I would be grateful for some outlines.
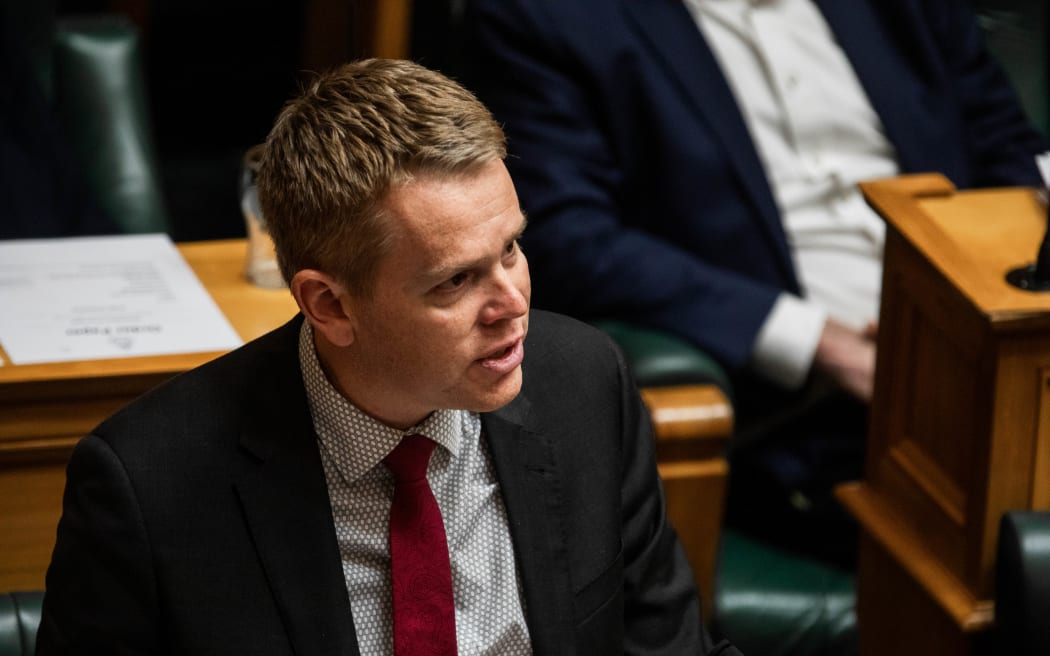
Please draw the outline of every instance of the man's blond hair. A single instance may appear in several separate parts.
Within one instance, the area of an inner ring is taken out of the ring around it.
[[[275,242],[279,264],[286,281],[301,269],[316,269],[330,274],[356,294],[370,294],[378,263],[388,248],[389,236],[379,205],[390,189],[418,175],[469,175],[485,164],[506,157],[504,132],[481,102],[462,86],[441,74],[406,60],[369,59],[346,64],[316,78],[301,95],[284,105],[267,139],[257,181],[262,212]]]

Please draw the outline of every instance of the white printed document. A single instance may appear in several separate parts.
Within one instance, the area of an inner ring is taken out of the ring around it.
[[[13,364],[22,364],[229,350],[243,343],[167,235],[153,234],[97,237],[0,241],[0,342]]]

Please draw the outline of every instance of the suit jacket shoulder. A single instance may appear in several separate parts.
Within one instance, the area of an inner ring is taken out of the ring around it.
[[[702,626],[691,570],[674,532],[667,523],[648,419],[620,352],[604,333],[568,317],[533,310],[526,342],[522,393],[506,407],[482,418],[508,515],[526,602],[526,611],[536,653],[561,654],[653,653],[657,645],[676,645],[669,653],[705,653],[710,644]]]
[[[84,653],[354,653],[356,646],[324,476],[301,379],[297,351],[299,319],[208,364],[172,379],[119,411],[78,444],[69,463],[62,519],[47,581],[38,653],[67,653],[68,648]]]

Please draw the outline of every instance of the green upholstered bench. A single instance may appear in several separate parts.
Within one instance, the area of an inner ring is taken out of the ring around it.
[[[1002,65],[1014,86],[1021,102],[1029,117],[1045,136],[1050,137],[1050,38],[1050,5],[1044,0],[972,0],[989,49]]]
[[[43,593],[38,591],[31,592],[11,592],[0,594],[0,656],[30,656],[34,654],[36,634],[40,622]]]
[[[995,578],[995,613],[997,644],[1002,653],[1018,656],[1050,655],[1050,561],[1050,511],[1010,511],[1001,518],[998,537]]]
[[[666,386],[686,384],[715,384],[728,394],[730,390],[729,378],[721,367],[713,359],[698,348],[679,338],[661,331],[641,327],[620,321],[607,320],[593,323],[612,337],[624,352],[640,386]]]
[[[713,589],[713,594],[705,595],[708,609],[704,613],[713,631],[730,639],[743,653],[770,656],[814,656],[826,654],[849,655],[857,650],[854,578],[851,574],[762,543],[733,531],[716,527],[717,535],[706,538],[717,542],[717,555],[710,581],[701,581],[701,588]],[[699,349],[672,335],[616,321],[601,321],[594,324],[604,330],[620,345],[643,393],[649,388],[676,385],[712,385],[720,387],[730,399],[729,378],[718,364]],[[687,530],[688,512],[709,514],[708,500],[696,499],[686,505],[686,514],[673,514],[671,492],[667,490],[669,515],[680,534]],[[699,563],[686,543],[694,569],[702,570],[705,563]],[[659,459],[661,439],[657,430],[657,450]]]
[[[0,0],[8,29],[24,38],[27,54],[40,90],[51,108],[74,157],[99,205],[111,218],[119,231],[128,233],[167,232],[171,227],[161,185],[155,152],[142,65],[143,54],[138,29],[126,16],[114,12],[58,17],[55,0]]]
[[[114,220],[121,231],[129,233],[168,232],[170,225],[161,189],[140,63],[141,55],[138,30],[127,18],[114,14],[59,19],[55,26],[51,79],[51,94],[59,117],[100,204]]]
[[[723,530],[721,537],[720,557],[715,584],[715,612],[712,622],[713,632],[729,637],[743,653],[767,656],[846,656],[857,651],[854,575],[764,544],[731,530]]]

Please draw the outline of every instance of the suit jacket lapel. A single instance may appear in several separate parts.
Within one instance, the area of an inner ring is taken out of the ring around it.
[[[523,587],[530,633],[535,652],[545,654],[570,653],[574,642],[573,599],[571,590],[564,504],[559,483],[563,475],[553,458],[552,445],[545,435],[530,430],[528,420],[531,406],[523,393],[510,404],[495,412],[482,415],[482,421],[506,508]]]
[[[680,0],[620,0],[630,22],[637,26],[644,43],[651,48],[709,127],[714,138],[721,142],[724,150],[760,219],[760,228],[769,238],[782,269],[790,281],[795,281],[794,269],[778,210],[755,146],[737,103],[715,56],[701,36],[694,20]]]
[[[357,654],[358,650],[325,480],[298,363],[297,346],[300,320],[295,320],[269,341],[274,348],[262,354],[266,361],[255,374],[260,382],[257,398],[247,400],[242,446],[242,474],[236,485],[252,536],[296,654]]]
[[[917,15],[913,4],[891,0],[815,0],[851,64],[884,128],[888,139],[896,148],[898,161],[903,172],[939,170],[955,180],[955,170],[945,170],[953,159],[942,156],[957,149],[956,126],[946,124],[943,118],[955,113],[937,106],[952,102],[950,94],[931,91],[937,84],[937,74],[932,67],[939,57],[911,26],[924,24],[923,16]],[[887,26],[890,21],[895,25],[892,34]]]

